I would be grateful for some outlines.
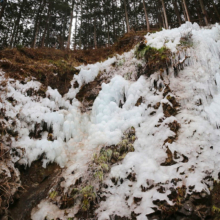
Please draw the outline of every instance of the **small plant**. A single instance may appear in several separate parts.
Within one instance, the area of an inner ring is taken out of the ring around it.
[[[128,72],[125,76],[126,81],[127,80],[130,80],[132,75],[132,72]]]
[[[153,57],[157,57],[158,56],[162,58],[163,59],[167,58],[166,57],[166,53],[168,49],[165,47],[163,47],[159,49],[152,47],[148,45],[146,45],[142,43],[142,44],[139,45],[136,49],[135,54],[138,59],[142,59],[146,57],[145,56],[149,55]]]
[[[125,62],[125,58],[124,58],[120,60],[119,61],[117,64],[119,66],[123,66]]]
[[[56,197],[58,193],[56,191],[52,191],[49,195],[50,199],[52,199],[52,200],[56,198],[54,197]]]
[[[81,207],[82,211],[87,211],[90,207],[90,203],[93,201],[94,202],[96,198],[96,193],[94,191],[94,187],[90,185],[89,185],[85,187],[80,191],[80,193],[82,196],[82,200]]]
[[[95,172],[94,176],[97,180],[97,177],[99,181],[102,182],[104,177],[102,170],[99,170]]]

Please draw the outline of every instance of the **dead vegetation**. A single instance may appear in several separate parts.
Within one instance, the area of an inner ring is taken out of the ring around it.
[[[7,216],[8,214],[8,209],[11,204],[13,204],[16,194],[17,191],[20,186],[20,181],[19,177],[18,172],[14,167],[13,163],[11,162],[10,149],[10,148],[0,142],[0,217],[3,216]]]
[[[142,31],[143,32],[133,32],[126,34],[117,41],[113,46],[96,49],[79,50],[69,51],[61,50],[50,48],[38,48],[40,49],[22,48],[5,49],[0,52],[0,67],[5,71],[7,76],[23,82],[28,78],[32,79],[33,78],[42,83],[45,88],[49,86],[54,89],[58,89],[61,95],[67,93],[70,86],[70,82],[73,78],[73,74],[78,74],[79,71],[75,69],[75,67],[84,64],[90,64],[103,61],[117,54],[121,54],[130,50],[139,42],[143,39],[146,32]]]

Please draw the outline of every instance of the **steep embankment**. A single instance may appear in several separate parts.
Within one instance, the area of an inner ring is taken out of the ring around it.
[[[146,36],[146,41],[141,43],[135,50],[111,58],[101,63],[78,66],[79,74],[74,75],[67,93],[63,96],[55,89],[48,87],[42,97],[39,92],[42,85],[36,81],[27,79],[21,82],[9,78],[5,80],[5,73],[1,71],[1,124],[5,133],[3,142],[7,143],[7,136],[11,137],[11,145],[13,149],[12,160],[18,166],[30,165],[40,158],[45,168],[48,163],[56,162],[62,169],[55,166],[56,173],[52,176],[50,171],[43,173],[39,172],[40,180],[32,181],[31,190],[37,189],[42,193],[38,200],[44,198],[32,211],[31,218],[35,220],[52,219],[83,219],[214,219],[213,211],[218,213],[220,209],[218,198],[219,190],[217,185],[210,197],[210,191],[213,187],[214,180],[218,180],[220,162],[219,155],[220,134],[219,130],[220,120],[218,116],[220,105],[219,101],[220,67],[220,25],[202,29],[196,24],[187,23],[178,29],[166,30]],[[49,187],[43,193],[40,189],[48,177],[50,181]],[[25,198],[21,196],[20,200],[24,205]],[[15,216],[15,212],[11,208],[11,215]],[[35,169],[40,169],[37,164]]]

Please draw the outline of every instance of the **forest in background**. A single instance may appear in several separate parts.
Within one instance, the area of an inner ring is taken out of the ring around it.
[[[84,49],[102,47],[111,45],[121,36],[127,32],[141,30],[154,31],[163,28],[170,28],[177,27],[186,21],[196,22],[201,25],[206,25],[220,21],[220,3],[213,0],[119,0],[85,0],[83,1],[77,0],[0,0],[0,49],[18,47],[41,48],[43,47],[61,49]]]

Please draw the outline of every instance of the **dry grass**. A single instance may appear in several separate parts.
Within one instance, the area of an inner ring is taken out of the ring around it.
[[[141,41],[146,33],[146,31],[140,32],[131,32],[126,34],[117,41],[113,46],[96,49],[80,50],[69,51],[53,49],[54,48],[45,48],[33,49],[29,48],[7,49],[0,51],[0,66],[6,73],[8,77],[13,78],[17,80],[24,81],[25,78],[35,78],[43,84],[46,89],[48,85],[54,89],[57,88],[62,95],[68,92],[69,86],[74,74],[79,74],[75,67],[84,64],[90,64],[106,60],[110,57],[112,57],[116,54],[121,54],[130,50],[134,47],[134,45]]]
[[[9,207],[9,205],[13,203],[15,193],[20,185],[19,179],[14,167],[13,166],[11,162],[10,149],[10,148],[5,146],[1,141],[0,143],[0,218],[3,216],[7,215],[7,210]]]

